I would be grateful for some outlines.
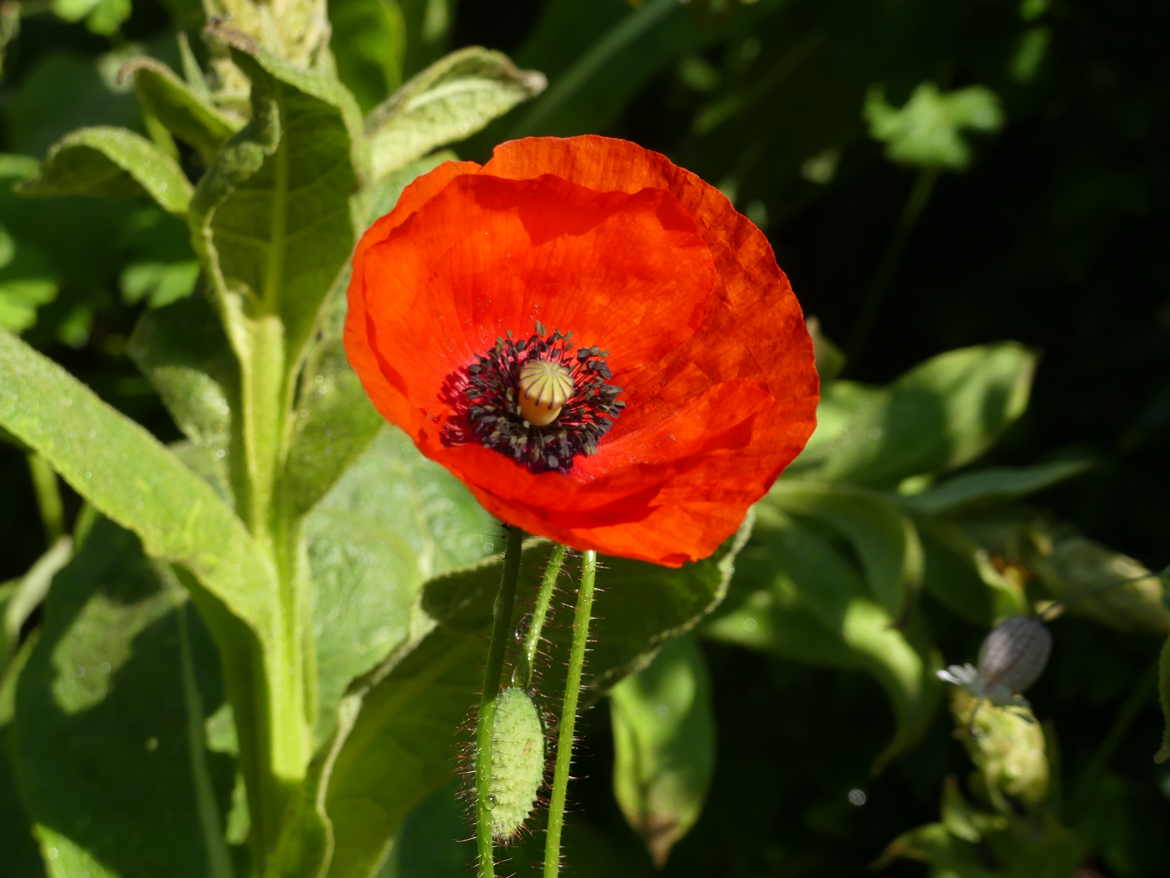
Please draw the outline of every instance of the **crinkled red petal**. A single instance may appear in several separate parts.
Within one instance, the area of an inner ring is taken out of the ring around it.
[[[716,190],[663,157],[623,141],[585,137],[518,141],[503,145],[483,170],[467,162],[442,165],[407,189],[395,210],[366,232],[355,256],[345,340],[350,359],[379,411],[410,434],[420,449],[459,476],[491,512],[512,524],[573,546],[675,566],[711,554],[803,446],[814,425],[817,385],[811,346],[798,304],[763,235]],[[575,342],[604,347],[627,408],[592,456],[578,457],[569,473],[533,473],[504,455],[476,444],[444,445],[442,428],[453,414],[449,380],[507,331],[526,336],[538,318],[548,328],[575,332]]]

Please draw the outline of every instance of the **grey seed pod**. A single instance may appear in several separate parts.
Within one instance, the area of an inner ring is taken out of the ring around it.
[[[979,653],[977,669],[979,683],[993,702],[1022,692],[1029,688],[1043,672],[1051,652],[1052,638],[1046,627],[1035,617],[1021,616],[1006,619],[997,625],[984,640]]]

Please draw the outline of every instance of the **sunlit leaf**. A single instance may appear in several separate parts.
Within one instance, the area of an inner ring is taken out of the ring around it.
[[[964,169],[971,161],[971,149],[964,136],[965,131],[994,132],[1003,125],[1003,116],[994,92],[980,86],[973,86],[946,93],[941,92],[932,82],[918,86],[903,107],[897,108],[890,105],[880,89],[872,89],[866,98],[865,115],[870,127],[871,136],[886,143],[886,154],[893,161],[914,165]]]
[[[817,478],[891,487],[909,476],[942,472],[971,461],[987,450],[1026,409],[1036,357],[1032,352],[1013,342],[953,350],[935,357],[909,371],[858,410],[836,437]]]
[[[448,55],[417,75],[370,113],[365,124],[372,155],[375,178],[394,170],[436,148],[469,135],[521,102],[541,92],[547,82],[539,72],[519,70],[504,54],[472,46]]]
[[[65,136],[51,148],[40,169],[39,176],[20,184],[17,191],[28,195],[51,196],[82,195],[104,197],[133,197],[145,194],[152,198],[169,213],[184,215],[192,194],[192,187],[175,161],[152,143],[134,132],[119,128],[99,126],[79,129]]]
[[[287,359],[294,363],[313,330],[321,304],[349,256],[357,233],[351,200],[362,175],[364,156],[359,142],[360,120],[353,99],[336,80],[298,69],[254,46],[248,38],[222,27],[214,32],[229,43],[234,62],[252,78],[252,121],[222,149],[195,191],[190,216],[193,242],[207,269],[212,288],[234,327],[248,316],[278,312],[282,320]],[[237,351],[248,343],[236,341]]]
[[[278,679],[277,664],[285,649],[279,624],[274,570],[243,525],[212,488],[141,427],[113,410],[61,369],[7,333],[0,331],[0,424],[38,451],[79,493],[110,518],[137,533],[150,556],[173,562],[192,574],[185,578],[220,649],[226,680],[241,733],[241,746],[246,770],[260,772],[271,769],[284,739],[297,733],[286,721],[293,709],[277,700],[296,696],[278,687],[261,688],[253,674],[263,668],[269,680]],[[253,814],[284,808],[283,802],[252,800]],[[248,788],[254,792],[262,788],[259,777],[252,777]],[[277,770],[297,770],[301,767],[284,765]]]
[[[138,58],[126,65],[122,71],[122,77],[132,77],[135,91],[144,112],[155,119],[170,133],[193,148],[207,165],[223,143],[236,131],[237,125],[171,71],[166,65],[149,58]]]

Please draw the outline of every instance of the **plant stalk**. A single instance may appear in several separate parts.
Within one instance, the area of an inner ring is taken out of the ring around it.
[[[565,545],[554,544],[541,582],[525,639],[522,661],[520,685],[527,689],[531,689],[536,654],[554,589],[562,567],[566,552]]]
[[[511,633],[521,556],[522,530],[506,525],[507,539],[502,576],[493,611],[493,623],[477,718],[475,775],[476,791],[476,823],[478,860],[477,875],[481,878],[494,878],[494,858],[492,828],[492,804],[489,798],[492,751],[492,729],[498,691],[503,670],[505,652]]]
[[[583,552],[581,576],[574,616],[572,641],[567,672],[564,698],[558,733],[557,748],[546,838],[544,872],[545,878],[557,878],[560,864],[560,845],[574,739],[575,722],[591,617],[596,571],[596,551]]]

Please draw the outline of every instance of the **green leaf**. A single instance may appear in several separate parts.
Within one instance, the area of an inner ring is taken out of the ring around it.
[[[715,729],[709,676],[702,654],[693,636],[685,635],[667,643],[648,667],[618,683],[609,694],[614,742],[614,794],[627,821],[642,837],[657,868],[664,868],[673,845],[687,833],[699,817],[714,772],[715,750]]]
[[[39,176],[19,185],[16,190],[22,194],[46,196],[79,195],[102,197],[134,197],[145,194],[152,198],[164,209],[173,214],[182,215],[186,212],[192,193],[192,187],[175,161],[147,139],[129,130],[105,126],[95,126],[74,131],[57,142],[50,150],[39,171]]]
[[[385,422],[370,402],[359,380],[349,364],[341,340],[345,301],[343,296],[331,294],[318,339],[310,349],[301,378],[301,392],[293,418],[293,425],[284,477],[284,496],[289,515],[294,519],[300,518],[312,508],[370,443]]]
[[[329,0],[329,16],[332,27],[330,44],[340,79],[354,95],[363,111],[370,109],[401,84],[406,47],[406,23],[399,4],[390,0]]]
[[[923,562],[921,547],[914,526],[893,501],[876,492],[842,485],[826,485],[798,480],[787,480],[779,484],[769,496],[770,507],[793,515],[815,519],[821,526],[847,540],[859,560],[872,596],[897,620],[907,610],[909,598],[921,583]]]
[[[417,75],[370,113],[366,123],[366,131],[369,138],[375,179],[392,171],[436,148],[474,133],[521,102],[542,92],[547,82],[539,72],[519,70],[504,54],[471,46],[444,57]]]
[[[208,449],[221,459],[226,456],[231,434],[231,421],[239,386],[238,368],[227,347],[223,332],[209,303],[201,296],[191,296],[166,307],[143,312],[130,339],[128,352],[158,392],[180,430],[196,445]]]
[[[50,261],[40,248],[25,242],[17,243],[7,229],[0,223],[0,327],[15,332],[23,331],[35,323],[38,308],[56,298],[59,290],[59,283],[52,270]]]
[[[402,431],[387,427],[312,511],[305,524],[305,537],[316,595],[315,628],[319,681],[318,740],[328,738],[336,722],[338,703],[348,683],[380,662],[408,637],[412,607],[424,581],[478,561],[495,550],[495,522],[455,477],[440,466],[422,457]]]
[[[1035,553],[1026,563],[1053,596],[1060,600],[1073,613],[1087,616],[1118,630],[1164,635],[1170,633],[1170,609],[1167,604],[1166,587],[1160,576],[1135,559],[1074,533],[1063,533],[1037,529],[1034,533]]]
[[[476,700],[485,659],[492,604],[500,578],[500,556],[429,582],[412,617],[411,639],[342,700],[338,734],[322,766],[319,781],[335,840],[335,853],[329,875],[348,877],[372,873],[407,813],[427,795],[449,779],[455,753],[454,735]],[[606,559],[600,575],[591,637],[595,643],[586,665],[586,701],[595,699],[622,676],[646,665],[664,641],[693,627],[723,596],[736,552],[745,538],[747,527],[715,557],[675,570],[619,559]],[[518,606],[531,602],[550,549],[548,542],[531,541],[524,548]],[[565,670],[559,664],[543,669],[539,696],[559,703]],[[564,657],[569,631],[555,631],[548,653]]]
[[[1042,490],[1085,472],[1092,465],[1086,460],[1067,460],[1027,467],[1001,467],[984,469],[960,475],[935,485],[920,493],[907,497],[904,502],[914,509],[930,515],[946,514],[980,505],[1014,500]]]
[[[938,473],[965,464],[985,452],[1026,409],[1036,356],[1021,345],[1009,342],[954,350],[934,357],[901,376],[890,387],[861,407],[838,436],[817,477],[834,481],[854,481],[864,485],[893,487],[909,476]]]
[[[933,717],[941,689],[934,675],[942,664],[913,613],[900,622],[871,596],[860,568],[819,527],[784,515],[770,495],[757,505],[757,521],[751,542],[738,556],[731,594],[702,631],[709,636],[801,662],[864,672],[877,681],[886,694],[894,714],[895,734],[875,761],[875,772],[917,741]]]
[[[357,233],[351,201],[363,172],[359,114],[352,98],[336,80],[296,68],[254,46],[247,38],[222,26],[211,33],[228,42],[233,60],[251,79],[252,120],[220,152],[195,191],[190,210],[192,237],[229,324],[229,334],[238,353],[249,344],[236,338],[247,318],[279,313],[283,324],[286,362],[295,364],[313,329],[321,304],[350,255]]]
[[[223,696],[218,667],[210,641],[192,617],[185,593],[148,562],[134,536],[102,519],[81,540],[75,560],[57,576],[47,601],[41,635],[20,678],[14,722],[15,768],[24,805],[35,824],[50,875],[73,878],[78,875],[108,876],[164,875],[222,878],[229,873],[220,817],[231,791],[236,766],[229,759],[211,756],[204,750],[202,724]]]
[[[150,556],[170,561],[193,574],[185,579],[218,645],[241,738],[241,753],[251,795],[265,789],[272,799],[251,799],[253,821],[262,824],[284,810],[279,787],[260,779],[265,772],[294,777],[304,769],[289,719],[298,715],[299,707],[281,699],[295,700],[299,695],[270,682],[282,679],[277,667],[290,648],[280,627],[274,570],[244,526],[209,486],[141,427],[113,410],[61,369],[7,333],[0,331],[0,424],[42,454],[72,487],[110,518],[137,533]]]
[[[182,80],[163,63],[148,58],[139,58],[127,64],[121,71],[121,77],[132,77],[135,91],[144,114],[155,119],[170,133],[193,148],[207,165],[238,126]]]
[[[1013,582],[993,566],[987,552],[955,525],[940,519],[920,518],[915,523],[923,549],[924,565],[923,578],[924,588],[944,606],[977,627],[989,629],[998,621],[1012,616],[1027,615],[1030,609],[1022,584]]]
[[[72,540],[68,537],[61,537],[39,558],[22,578],[16,581],[0,600],[0,677],[6,672],[9,662],[13,660],[19,644],[21,630],[33,612],[40,607],[46,596],[56,573],[70,561],[73,553]]]
[[[865,115],[870,127],[870,135],[886,144],[886,156],[895,162],[918,166],[963,169],[970,164],[971,150],[963,135],[963,131],[995,132],[1003,125],[1003,117],[996,94],[983,87],[973,86],[943,94],[932,82],[919,84],[904,107],[897,109],[887,103],[881,89],[871,89],[865,101]]]
[[[242,619],[262,619],[272,596],[264,589],[273,576],[241,523],[204,482],[195,477],[176,457],[138,425],[116,412],[56,365],[7,333],[0,332],[0,424],[43,455],[76,490],[111,518],[138,533],[150,555],[187,566],[215,596]],[[240,589],[239,582],[253,583],[252,588]]]
[[[885,394],[883,389],[845,380],[833,380],[823,386],[817,410],[817,422],[816,427],[805,448],[786,472],[790,478],[798,475],[803,476],[811,470],[816,470],[834,450],[854,417],[867,406],[872,405]]]
[[[64,20],[75,22],[85,18],[88,29],[97,34],[108,36],[117,32],[121,25],[131,14],[131,0],[53,0],[52,4],[53,12]]]

